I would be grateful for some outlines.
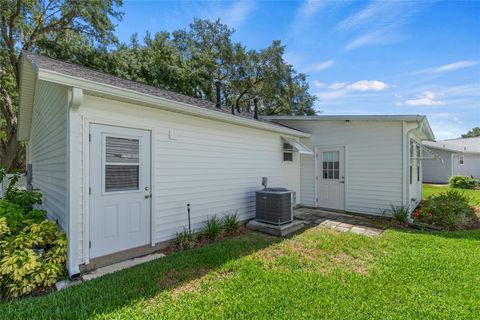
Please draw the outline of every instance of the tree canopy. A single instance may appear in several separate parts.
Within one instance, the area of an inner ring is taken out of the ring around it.
[[[0,0],[0,109],[2,117],[0,123],[0,165],[10,170],[20,167],[24,159],[22,147],[16,138],[17,129],[18,91],[20,79],[19,58],[22,51],[27,50],[38,50],[42,43],[65,41],[69,35],[77,35],[82,37],[90,43],[105,46],[115,42],[113,19],[119,19],[123,16],[116,8],[122,4],[122,0]]]
[[[244,111],[250,111],[253,98],[260,99],[260,113],[269,115],[278,114],[311,115],[315,114],[313,107],[315,99],[310,93],[306,75],[295,71],[283,58],[285,48],[280,41],[272,41],[271,45],[261,50],[247,50],[242,44],[231,41],[234,30],[223,24],[218,20],[214,21],[195,19],[187,29],[170,32],[147,33],[140,43],[137,34],[132,35],[130,42],[116,45],[114,49],[103,46],[98,46],[79,36],[63,41],[44,43],[39,51],[45,55],[89,66],[121,77],[174,91],[198,98],[215,101],[215,81],[222,81],[222,104]]]
[[[461,135],[461,139],[462,138],[479,137],[480,135],[480,127],[474,127],[466,133]]]
[[[0,0],[2,12],[0,16],[2,36],[0,41],[1,59],[0,101],[2,110],[0,145],[1,165],[11,169],[21,166],[23,159],[21,147],[16,139],[16,130],[19,77],[19,56],[22,50],[31,50],[48,56],[94,68],[121,77],[185,94],[190,96],[215,102],[215,81],[222,81],[221,103],[242,112],[250,112],[253,99],[259,99],[259,113],[267,115],[315,115],[313,104],[316,98],[310,94],[306,75],[298,72],[284,60],[285,46],[279,41],[273,41],[268,47],[258,50],[250,50],[240,43],[232,41],[233,30],[219,20],[213,21],[196,19],[185,29],[168,32],[162,31],[154,33],[147,32],[141,42],[135,33],[128,43],[119,43],[115,37],[113,20],[121,19],[122,15],[117,9],[121,4],[120,0],[71,1],[65,0],[36,1],[18,0]]]

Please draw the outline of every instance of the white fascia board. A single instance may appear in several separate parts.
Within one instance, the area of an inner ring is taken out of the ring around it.
[[[263,116],[260,118],[267,120],[288,120],[311,121],[341,121],[352,120],[375,121],[412,121],[419,122],[426,117],[422,115],[320,115],[318,116]]]
[[[300,137],[310,137],[311,134],[292,129],[254,120],[247,119],[203,108],[188,104],[170,100],[165,98],[146,94],[127,89],[116,87],[112,85],[97,82],[78,78],[47,70],[40,69],[38,75],[39,79],[64,85],[79,88],[85,91],[95,93],[99,93],[112,98],[120,98],[135,103],[139,103],[169,111],[193,115],[199,117],[206,118],[253,128]]]

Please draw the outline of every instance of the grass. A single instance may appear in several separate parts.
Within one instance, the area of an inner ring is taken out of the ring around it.
[[[348,233],[340,233],[316,227],[284,241],[256,233],[249,233],[204,247],[175,254],[75,286],[47,296],[26,299],[0,304],[1,319],[276,319],[472,319],[480,315],[480,264],[480,231],[432,233],[406,232],[398,230],[388,230],[379,237],[372,238]]]
[[[449,190],[451,188],[447,185],[441,185],[423,184],[423,197],[425,198],[431,195]],[[470,200],[470,205],[477,207],[480,207],[480,190],[455,189],[463,192],[469,196]]]

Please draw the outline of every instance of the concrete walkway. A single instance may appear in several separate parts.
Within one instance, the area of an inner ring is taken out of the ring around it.
[[[321,209],[311,208],[297,208],[294,212],[294,216],[296,220],[301,220],[310,225],[323,227],[343,232],[350,232],[370,236],[378,236],[383,233],[384,230],[372,224],[372,220],[362,216],[358,216],[350,214],[327,211]]]

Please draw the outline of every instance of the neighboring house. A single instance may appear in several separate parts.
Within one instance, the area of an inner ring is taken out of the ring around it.
[[[456,175],[472,176],[480,180],[480,137],[475,137],[471,138],[466,138],[452,139],[440,141],[425,141],[424,145],[435,152],[439,159],[424,162],[424,170],[423,181],[431,183],[448,183],[449,176]]]
[[[421,161],[416,157],[422,141],[434,138],[425,116],[362,116],[280,117],[258,120],[246,113],[232,114],[230,109],[222,108],[212,103],[115,77],[84,67],[23,52],[21,62],[20,105],[18,131],[18,139],[28,142],[27,163],[31,165],[32,185],[44,194],[43,206],[66,232],[69,240],[68,269],[71,275],[79,273],[81,265],[88,268],[145,253],[162,247],[187,225],[187,203],[190,207],[193,227],[198,229],[208,216],[237,212],[241,220],[254,217],[255,207],[254,191],[260,189],[262,177],[268,177],[270,186],[288,187],[296,192],[297,204],[367,214],[381,214],[393,205],[409,206],[412,211],[421,198]]]

